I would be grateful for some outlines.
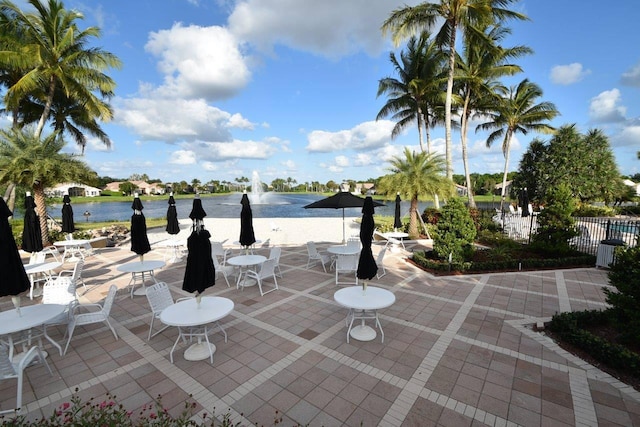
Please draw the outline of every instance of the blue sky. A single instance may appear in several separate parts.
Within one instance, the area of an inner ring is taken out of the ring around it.
[[[384,174],[392,156],[401,154],[405,146],[418,150],[418,135],[413,129],[393,140],[390,136],[393,122],[374,119],[386,99],[376,97],[379,78],[394,76],[389,60],[389,51],[400,52],[380,33],[380,25],[390,12],[406,2],[383,0],[131,0],[66,0],[65,5],[86,15],[80,26],[98,25],[104,32],[97,44],[121,58],[124,69],[110,73],[117,83],[114,122],[103,125],[113,142],[110,151],[91,140],[84,158],[100,176],[126,177],[139,172],[169,182],[196,178],[205,183],[212,179],[233,181],[256,170],[264,182],[292,176],[298,183],[350,179],[362,180]],[[640,7],[636,0],[619,0],[605,7],[601,1],[522,0],[513,7],[531,18],[528,22],[511,23],[512,35],[505,40],[505,46],[524,44],[535,50],[533,55],[517,60],[525,72],[505,82],[513,86],[526,77],[543,88],[543,100],[553,102],[561,113],[552,125],[575,123],[581,131],[599,127],[608,135],[622,174],[640,173],[640,161],[635,158],[640,146],[640,35],[637,30]],[[484,134],[469,133],[471,171],[481,173],[503,172],[504,163],[500,143],[487,150]],[[510,170],[515,170],[522,154],[536,134],[518,134],[512,144]],[[454,132],[454,173],[463,174],[458,133]],[[434,149],[444,151],[444,128],[433,129]]]

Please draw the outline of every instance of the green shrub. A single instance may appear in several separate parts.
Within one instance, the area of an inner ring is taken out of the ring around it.
[[[425,224],[431,224],[436,225],[438,222],[441,216],[441,214],[440,210],[433,208],[427,208],[423,211],[422,218],[424,223],[425,221]]]
[[[608,276],[610,285],[616,289],[614,290],[605,288],[606,302],[612,306],[611,310],[614,314],[614,322],[618,331],[623,334],[623,339],[627,342],[640,342],[640,287],[638,278],[640,277],[640,247],[626,248],[621,247],[616,249],[615,256],[615,262],[610,268]]]
[[[616,215],[616,211],[614,208],[606,206],[597,206],[586,204],[582,204],[573,212],[572,216],[577,217],[611,217]]]
[[[572,214],[575,209],[575,201],[568,187],[564,184],[559,184],[558,186],[548,191],[545,200],[547,204],[537,217],[538,225],[538,230],[532,237],[532,246],[539,249],[558,256],[566,255],[572,251],[568,241],[578,234]]]
[[[473,243],[477,234],[476,227],[468,210],[461,200],[454,198],[447,201],[447,203],[441,210],[441,217],[437,224],[435,235],[433,237],[434,241],[433,248],[438,257],[445,259],[451,258],[453,262],[461,262],[473,252]]]

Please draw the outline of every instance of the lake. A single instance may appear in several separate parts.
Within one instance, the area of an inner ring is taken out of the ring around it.
[[[304,209],[303,206],[324,198],[324,195],[288,193],[263,193],[256,202],[255,196],[250,196],[253,216],[257,218],[318,217],[342,217],[342,209]],[[131,206],[132,202],[114,202],[74,203],[72,198],[72,204],[75,222],[83,222],[87,220],[82,214],[87,211],[91,214],[87,222],[120,221],[128,221],[133,213]],[[213,197],[202,197],[202,204],[208,218],[234,218],[240,216],[241,207],[240,202],[242,193],[232,193]],[[144,208],[143,213],[148,218],[165,218],[168,205],[168,197],[158,196],[157,200],[143,201]],[[176,199],[176,206],[179,219],[188,218],[192,205],[192,199]],[[394,200],[389,200],[384,207],[375,207],[375,213],[380,215],[393,216],[395,204]],[[48,213],[55,218],[60,219],[62,204],[53,204],[48,206]],[[361,208],[345,208],[345,217],[357,217],[361,215]],[[408,215],[410,201],[402,201],[401,210],[403,216]],[[420,213],[426,208],[432,206],[432,202],[419,202]],[[20,219],[23,214],[16,209],[15,216]]]

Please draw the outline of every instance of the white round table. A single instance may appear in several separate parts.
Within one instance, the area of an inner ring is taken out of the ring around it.
[[[62,314],[68,306],[60,304],[35,304],[0,312],[0,336],[6,335],[9,348],[9,355],[11,360],[16,361],[13,357],[13,348],[14,344],[12,334],[19,332],[24,331],[40,326]],[[46,339],[55,346],[62,356],[62,347],[47,334],[46,328],[43,328],[43,334]],[[31,335],[30,340],[36,337]]]
[[[85,239],[74,239],[70,240],[66,240],[54,242],[53,245],[57,247],[64,247],[64,252],[62,256],[63,263],[68,253],[71,255],[69,259],[71,261],[77,261],[78,259],[76,255],[79,255],[84,260],[84,254],[81,249],[81,248],[86,246],[90,242]]]
[[[187,244],[186,240],[170,239],[159,243],[159,245],[167,249],[167,251],[170,255],[167,260],[168,263],[174,263],[178,262],[183,258],[181,253],[183,248],[186,248]]]
[[[198,342],[186,349],[184,355],[185,359],[190,361],[203,360],[209,357],[213,365],[213,355],[216,350],[216,346],[209,342],[208,336],[209,330],[207,325],[215,322],[222,331],[227,343],[227,333],[218,321],[228,315],[234,308],[234,303],[230,299],[221,297],[212,297],[204,296],[198,305],[197,298],[189,298],[178,302],[166,308],[161,312],[160,321],[166,325],[178,327],[179,335],[170,352],[170,359],[173,364],[173,353],[178,343],[182,339],[197,337]],[[203,337],[206,342],[201,342]]]
[[[339,304],[349,309],[346,321],[348,326],[347,335],[347,343],[350,336],[359,341],[369,341],[375,339],[376,335],[376,330],[365,324],[365,319],[375,319],[375,326],[380,330],[381,336],[381,342],[384,342],[384,334],[378,316],[377,310],[391,306],[395,301],[395,295],[388,290],[376,287],[368,286],[365,292],[361,286],[351,286],[337,291],[334,295],[334,300]],[[354,320],[361,320],[361,324],[353,327]]]
[[[51,271],[62,266],[62,263],[57,261],[50,261],[52,262],[37,263],[24,265],[25,272],[29,275],[30,283],[30,300],[35,296],[37,297],[41,295],[41,290],[39,286],[35,290],[35,276],[38,274],[44,274],[47,279],[51,278]]]
[[[138,261],[132,262],[118,266],[116,270],[127,273],[131,273],[132,276],[129,282],[128,286],[131,286],[131,297],[136,296],[146,295],[145,280],[147,276],[155,283],[158,283],[155,279],[154,272],[155,269],[163,268],[165,265],[165,261],[155,260],[144,260],[142,261]],[[134,291],[137,282],[141,283],[141,287]]]
[[[356,254],[360,252],[360,248],[358,246],[342,245],[337,245],[333,246],[329,246],[326,251],[335,255],[351,255]]]
[[[227,259],[227,264],[239,267],[241,270],[239,275],[238,273],[236,287],[239,288],[242,279],[242,287],[255,285],[257,283],[253,280],[247,280],[246,275],[246,271],[251,267],[262,264],[266,259],[266,257],[261,255],[254,255],[251,254],[247,255],[243,255],[237,256]]]
[[[393,252],[399,251],[398,243],[406,250],[403,239],[408,238],[410,234],[403,232],[393,231],[395,232],[391,232],[383,233],[383,236],[389,239],[394,239],[397,241],[392,242],[388,239],[386,247],[389,243],[393,243],[391,250]]]

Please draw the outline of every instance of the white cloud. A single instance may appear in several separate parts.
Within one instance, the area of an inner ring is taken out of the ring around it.
[[[234,159],[266,159],[270,157],[277,151],[276,147],[270,144],[258,141],[245,141],[235,140],[231,142],[212,142],[198,141],[180,144],[183,149],[193,152],[198,161],[209,161],[213,162]]]
[[[291,171],[296,171],[297,169],[296,163],[292,160],[288,159],[290,160],[288,160],[281,162],[282,165],[286,170]]]
[[[196,156],[193,151],[185,150],[177,150],[171,154],[169,159],[169,163],[174,164],[185,165],[189,165],[196,164]]]
[[[336,156],[335,159],[335,164],[340,167],[345,168],[343,167],[348,167],[350,164],[348,157],[344,156],[340,155],[342,156]]]
[[[573,63],[571,64],[554,66],[551,71],[550,75],[550,79],[554,84],[569,85],[578,82],[591,73],[591,70],[584,70],[582,64],[578,63]]]
[[[350,149],[358,150],[379,148],[387,144],[391,141],[391,132],[395,124],[391,121],[387,120],[381,120],[379,121],[371,121],[362,123],[349,130],[343,130],[335,132],[320,131],[320,130],[310,132],[307,137],[309,142],[306,149],[311,152],[329,152]]]
[[[138,98],[131,99],[120,99],[115,102],[115,122],[128,128],[142,139],[162,141],[172,143],[183,140],[190,141],[198,139],[213,141],[231,141],[232,137],[229,128],[232,123],[242,123],[246,121],[237,114],[232,115],[215,107],[210,106],[202,99],[197,100]]]
[[[631,126],[625,126],[619,134],[612,138],[612,145],[619,146],[636,146],[640,145],[640,125],[633,125]]]
[[[374,159],[371,155],[363,153],[357,153],[355,157],[354,162],[354,166],[366,166],[370,165],[374,163]]]
[[[253,130],[255,125],[241,115],[237,113],[230,116],[228,123],[229,127],[249,130]]]
[[[621,101],[621,95],[618,89],[615,88],[609,91],[604,91],[591,99],[589,111],[590,119],[595,122],[604,123],[620,122],[625,120],[626,111],[626,107],[619,105]]]
[[[633,67],[629,70],[623,73],[621,79],[621,84],[636,87],[640,87],[640,62]]]
[[[175,23],[171,29],[151,33],[145,49],[160,59],[157,67],[164,75],[164,83],[155,90],[159,96],[174,98],[204,98],[208,100],[229,98],[244,88],[250,79],[251,75],[247,65],[247,58],[243,56],[236,39],[227,29],[218,26],[202,27],[194,25],[184,27],[179,23]]]
[[[228,20],[229,29],[235,36],[256,46],[259,50],[271,52],[274,45],[279,44],[333,58],[344,56],[362,50],[372,55],[377,55],[384,48],[386,40],[381,34],[380,26],[394,8],[399,6],[385,0],[325,0],[321,2],[314,0],[239,0]],[[411,6],[420,2],[417,0],[404,2]]]

